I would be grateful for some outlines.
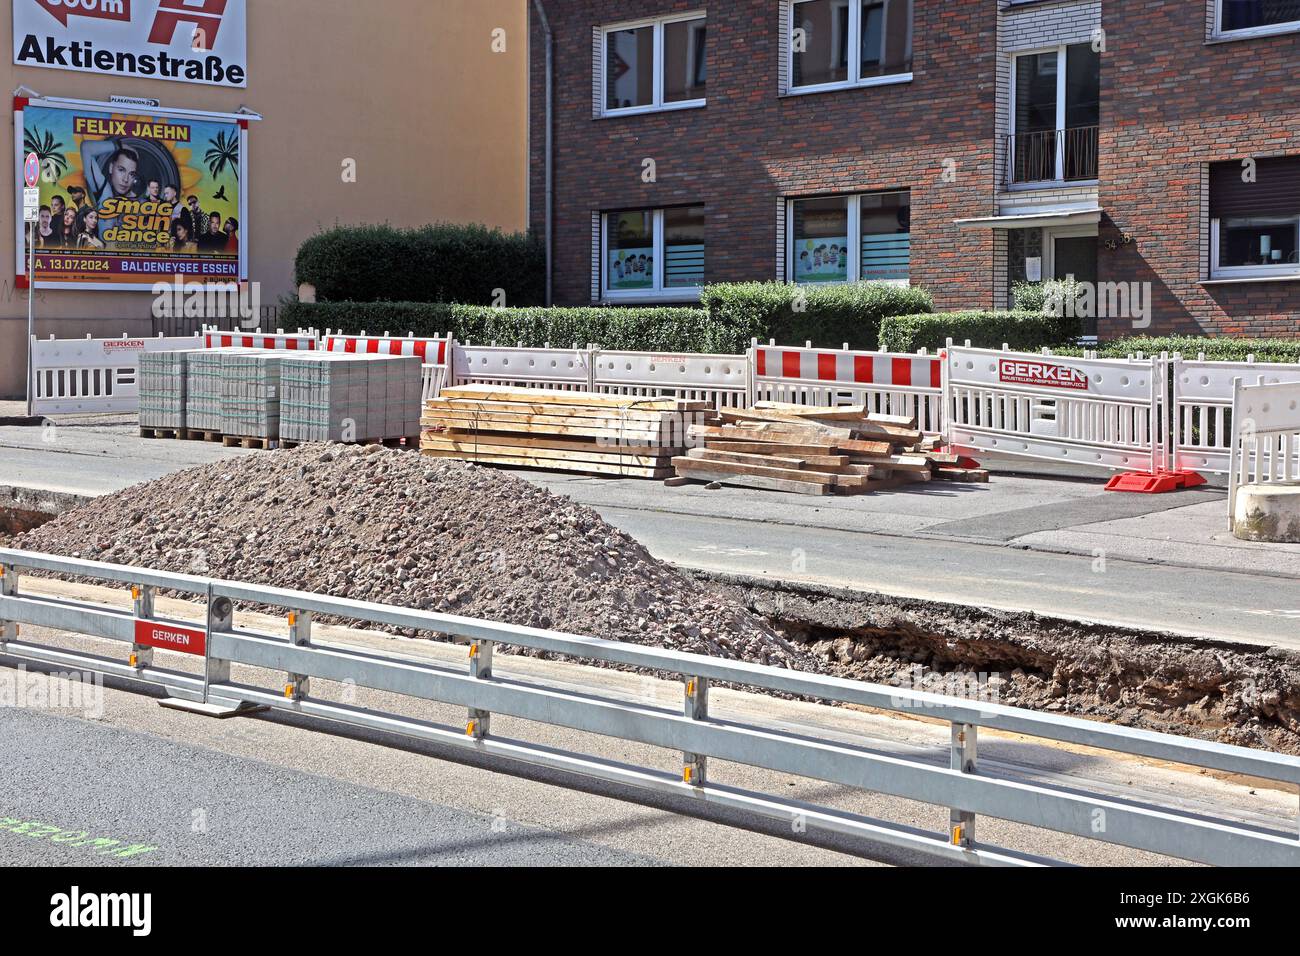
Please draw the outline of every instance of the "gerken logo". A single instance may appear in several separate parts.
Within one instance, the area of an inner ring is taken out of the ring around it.
[[[91,928],[126,927],[132,929],[134,937],[150,936],[152,899],[151,893],[82,893],[75,884],[68,893],[59,893],[51,897],[50,925],[57,928]]]
[[[1082,390],[1087,390],[1089,385],[1088,376],[1081,371],[1064,366],[1042,362],[1011,359],[1001,359],[999,363],[999,378],[1001,382],[1047,387]]]

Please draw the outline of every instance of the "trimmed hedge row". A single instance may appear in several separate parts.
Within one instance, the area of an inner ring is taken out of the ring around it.
[[[957,312],[887,317],[881,322],[879,339],[881,351],[908,353],[924,348],[934,351],[944,346],[948,337],[958,344],[970,340],[972,346],[982,348],[1000,348],[1005,344],[1018,351],[1039,351],[1043,346],[1053,347],[1074,345],[1082,333],[1082,319],[1034,312],[963,311]]]
[[[876,349],[881,321],[887,317],[932,312],[933,299],[926,289],[871,282],[834,286],[795,286],[777,282],[716,284],[707,286],[701,292],[701,302],[713,322],[727,327],[755,329],[753,335],[763,341],[774,339],[781,345],[802,346],[807,340],[820,347],[839,347],[848,342],[850,349]]]
[[[1178,353],[1187,359],[1194,359],[1202,352],[1209,361],[1244,361],[1252,354],[1256,361],[1267,362],[1300,364],[1300,339],[1262,339],[1192,336],[1133,336],[1110,341],[1101,345],[1097,351],[1101,357],[1122,358],[1131,354],[1158,355],[1164,352],[1170,354]]]
[[[738,354],[746,350],[755,334],[754,328],[711,321],[703,310],[692,308],[498,308],[439,303],[293,303],[283,311],[281,323],[285,328],[304,327],[326,328],[349,334],[390,332],[396,335],[438,336],[450,332],[461,342],[541,347],[547,343],[559,347],[593,344],[612,350]]]
[[[780,345],[800,345],[809,340],[822,347],[876,348],[880,322],[888,316],[930,310],[933,301],[925,290],[874,283],[840,287],[804,289],[777,283],[748,283],[707,286],[702,293],[705,309],[686,307],[641,307],[501,308],[433,302],[380,301],[293,303],[285,307],[280,323],[285,327],[329,328],[349,333],[391,331],[395,334],[440,335],[450,331],[461,341],[562,345],[595,343],[608,349],[735,354],[747,349],[752,339],[776,339]]]
[[[503,290],[508,305],[537,305],[545,300],[545,254],[543,244],[523,233],[508,234],[482,225],[437,224],[415,229],[400,229],[385,225],[335,227],[310,238],[299,248],[295,263],[296,285],[311,284],[321,302],[457,302],[487,305],[494,304],[496,290]]]

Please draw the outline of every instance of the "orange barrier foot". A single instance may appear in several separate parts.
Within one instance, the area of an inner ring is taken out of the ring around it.
[[[1113,476],[1104,488],[1108,491],[1114,491],[1151,494],[1195,487],[1206,483],[1206,478],[1193,471],[1185,471],[1127,472]]]

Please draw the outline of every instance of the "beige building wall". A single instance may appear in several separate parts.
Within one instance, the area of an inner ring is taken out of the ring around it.
[[[260,282],[263,306],[293,291],[293,262],[299,243],[325,226],[375,222],[411,227],[436,221],[477,222],[516,231],[526,227],[527,20],[524,0],[248,0],[248,87],[240,89],[12,66],[12,16],[7,4],[0,14],[0,83],[8,93],[23,85],[43,96],[106,101],[113,94],[158,98],[164,107],[231,112],[245,105],[264,117],[250,126],[248,177],[249,213],[240,241],[249,247],[249,279]],[[139,292],[46,290],[37,293],[38,336],[139,335],[152,333],[151,295]],[[7,119],[0,134],[0,166],[9,185],[0,194],[0,398],[22,395],[25,386],[27,292],[14,287],[14,223],[23,213],[14,206],[13,123]],[[356,160],[356,183],[343,182],[344,161]],[[494,29],[504,29],[505,52],[493,51]]]

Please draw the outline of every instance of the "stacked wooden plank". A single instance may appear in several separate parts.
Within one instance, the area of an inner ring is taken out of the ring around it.
[[[672,459],[678,483],[697,481],[815,495],[860,494],[932,479],[987,481],[987,473],[958,456],[937,452],[937,439],[927,438],[917,429],[915,419],[869,413],[864,406],[823,408],[760,401],[752,410],[722,410],[716,423],[693,426],[689,433],[694,447],[685,455]]]
[[[706,402],[497,386],[464,385],[442,389],[440,397],[426,401],[421,422],[421,452],[430,456],[512,466],[574,471],[599,475],[666,478],[673,474],[672,460],[686,453],[690,430],[712,419],[712,405]]]

